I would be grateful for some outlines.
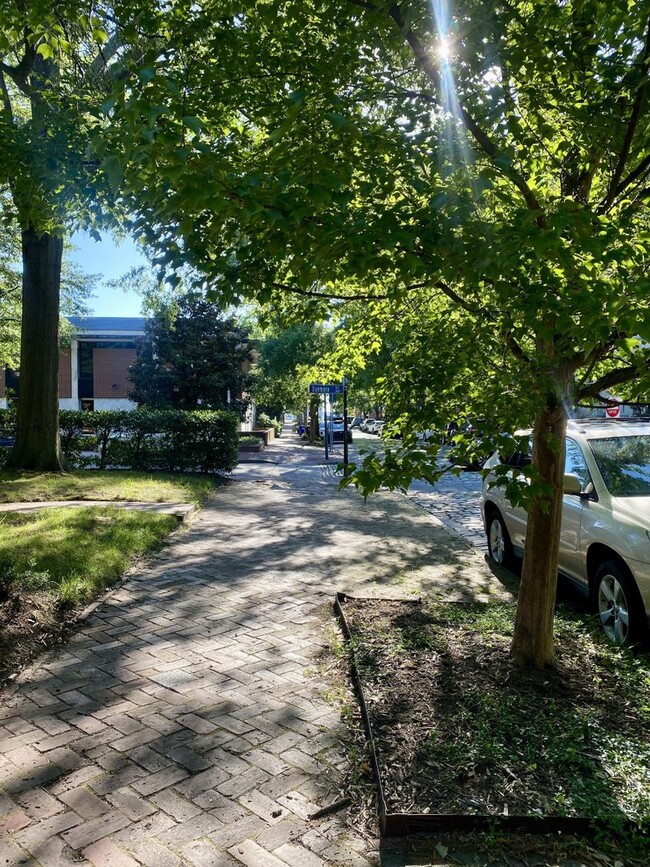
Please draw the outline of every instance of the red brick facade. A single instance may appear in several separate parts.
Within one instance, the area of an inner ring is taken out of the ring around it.
[[[136,348],[94,348],[93,353],[93,398],[127,398],[132,387],[128,377],[129,368],[134,362],[136,358]]]
[[[59,362],[58,385],[58,393],[60,398],[72,398],[71,356],[71,349],[65,348],[60,351]]]

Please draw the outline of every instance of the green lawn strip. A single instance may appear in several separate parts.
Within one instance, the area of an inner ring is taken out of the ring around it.
[[[89,500],[202,503],[214,489],[214,480],[203,476],[181,475],[127,471],[98,471],[90,470],[64,474],[25,472],[0,471],[0,503],[21,502],[41,502],[78,499]]]
[[[507,655],[515,609],[502,603],[483,606],[430,604],[418,608],[394,602],[363,613],[364,603],[345,605],[371,718],[390,810],[439,813],[530,814],[596,817],[617,833],[629,822],[638,828],[638,842],[650,824],[650,667],[647,655],[612,646],[584,616],[561,611],[556,618],[556,668],[544,672],[513,668]]]
[[[81,507],[66,509],[42,509],[28,514],[6,513],[0,516],[0,593],[5,596],[10,592],[22,595],[34,590],[51,592],[63,604],[74,605],[91,600],[122,574],[136,557],[159,548],[167,535],[178,526],[178,520],[172,516],[107,507]]]

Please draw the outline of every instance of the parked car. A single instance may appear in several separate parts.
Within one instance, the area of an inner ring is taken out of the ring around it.
[[[343,416],[334,416],[333,418],[328,420],[328,429],[332,431],[333,442],[343,442],[345,430],[344,420]],[[320,421],[319,428],[319,435],[324,438],[324,423]],[[352,443],[352,432],[348,427],[347,436],[347,442]]]
[[[368,426],[367,431],[372,434],[378,435],[381,433],[382,429],[386,423],[386,421],[382,419],[377,419],[379,420],[374,420],[372,424]]]
[[[448,461],[454,465],[467,470],[477,471],[482,469],[490,454],[487,444],[484,440],[484,420],[468,421],[462,425],[453,422],[445,427],[444,444],[451,446],[446,456]],[[455,437],[461,437],[466,441],[462,442],[456,441]]]
[[[352,428],[360,428],[364,420],[360,417],[356,416],[349,420],[349,427]]]
[[[568,422],[559,570],[586,592],[606,634],[618,644],[629,644],[646,634],[650,609],[650,421],[626,419],[622,421],[592,420]],[[489,487],[495,476],[491,473],[484,478],[482,506],[490,556],[497,564],[511,565],[515,556],[523,556],[527,518],[525,510],[507,501],[502,487]],[[505,462],[514,474],[531,460],[527,452],[519,450],[507,455],[493,454],[484,465],[490,470]]]
[[[369,432],[369,428],[373,425],[376,419],[372,418],[367,418],[363,420],[360,426],[360,429],[365,432]]]

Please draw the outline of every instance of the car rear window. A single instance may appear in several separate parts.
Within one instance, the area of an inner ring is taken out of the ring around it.
[[[606,486],[611,494],[618,497],[643,496],[650,496],[650,436],[640,435],[636,436],[616,437],[589,440],[589,444]]]

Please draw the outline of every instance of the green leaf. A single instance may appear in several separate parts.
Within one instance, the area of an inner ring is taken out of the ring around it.
[[[114,194],[118,194],[123,178],[123,170],[121,161],[116,155],[112,155],[102,160],[101,167],[107,176],[110,188]]]
[[[201,135],[202,127],[201,121],[197,117],[193,116],[184,116],[182,119],[183,124],[190,129],[197,135]]]
[[[37,53],[41,55],[45,59],[49,59],[54,57],[54,53],[50,44],[46,42],[41,42],[37,48]]]
[[[144,83],[148,83],[152,81],[156,75],[156,70],[151,67],[144,67],[138,71],[138,78]]]

